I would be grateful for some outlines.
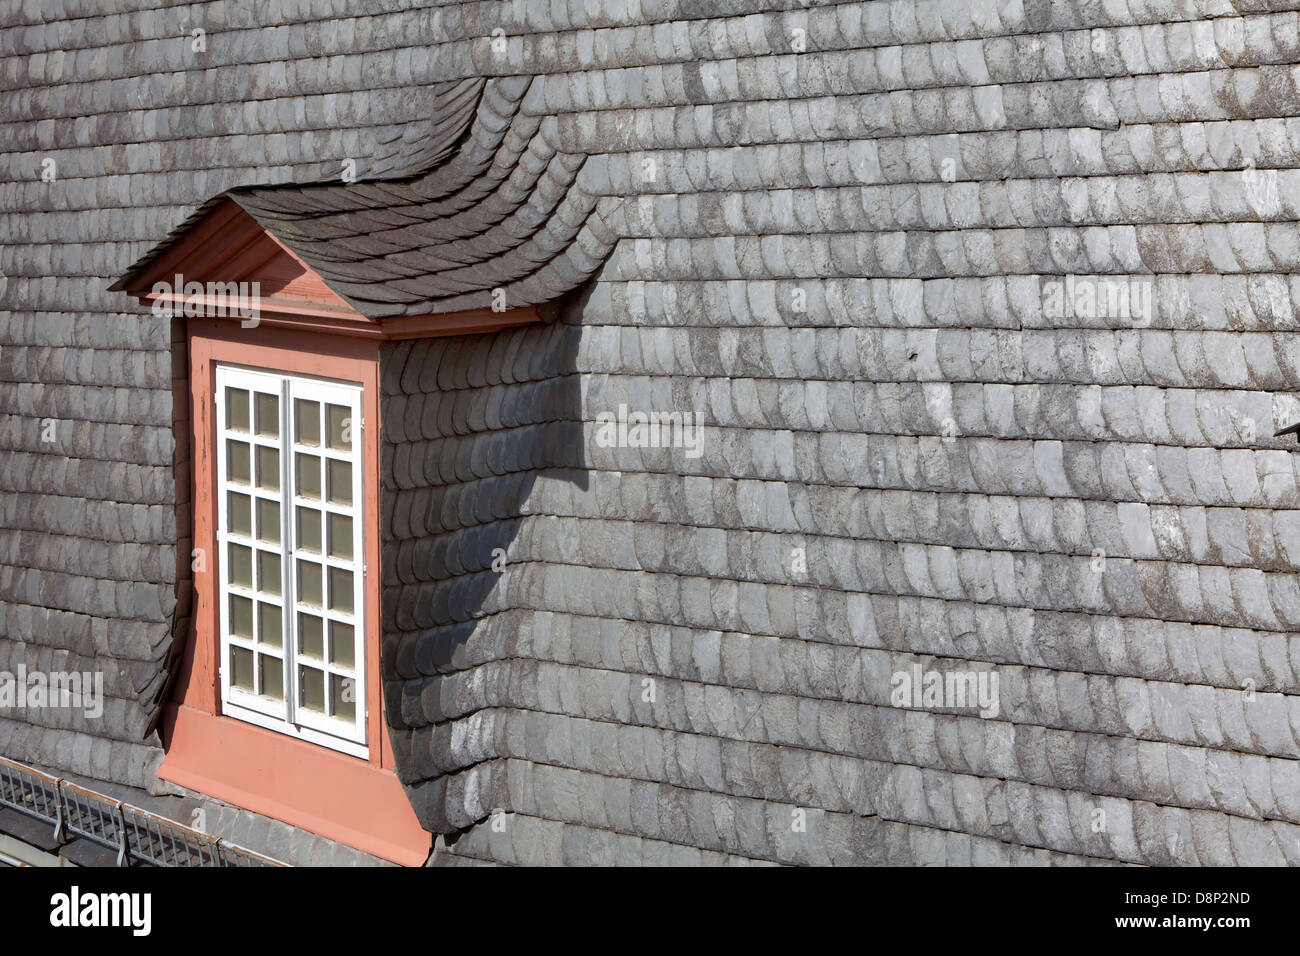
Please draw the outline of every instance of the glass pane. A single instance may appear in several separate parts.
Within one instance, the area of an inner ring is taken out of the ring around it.
[[[351,677],[342,677],[338,675],[330,675],[331,695],[331,711],[335,717],[354,722],[356,713],[356,680]]]
[[[337,450],[350,450],[352,446],[352,436],[351,409],[345,406],[331,404],[326,406],[328,447]]]
[[[249,396],[247,390],[228,387],[225,389],[226,395],[226,429],[247,432],[249,428]]]
[[[317,658],[323,658],[323,624],[322,619],[313,615],[304,614],[299,617],[300,640],[299,647],[302,654]]]
[[[349,462],[330,459],[327,463],[328,477],[328,500],[335,504],[352,504],[352,470]]]
[[[232,584],[248,588],[252,588],[252,550],[247,547],[231,543],[229,547],[229,579]]]
[[[351,558],[353,554],[353,539],[352,518],[335,514],[328,514],[329,532],[329,553],[332,557],[343,558]]]
[[[297,507],[298,521],[298,548],[319,553],[321,549],[321,513],[313,509]]]
[[[231,679],[233,686],[252,692],[254,688],[253,669],[254,661],[252,652],[242,648],[231,646]]]
[[[258,536],[260,540],[276,543],[280,543],[280,507],[278,503],[267,499],[259,498],[257,502],[258,518]]]
[[[258,392],[255,396],[256,431],[258,435],[275,438],[279,437],[279,399],[277,395]]]
[[[353,576],[351,571],[330,567],[329,572],[330,598],[330,609],[347,612],[351,612],[353,608]]]
[[[322,582],[321,565],[299,560],[297,564],[298,572],[298,598],[301,602],[317,606],[323,606],[322,593]]]
[[[233,533],[251,537],[252,533],[251,514],[251,502],[249,496],[234,492],[228,492],[228,531]]]
[[[264,489],[278,491],[280,484],[280,458],[278,449],[262,446],[257,446],[258,480],[258,487]]]
[[[261,669],[261,694],[282,700],[284,696],[283,679],[283,663],[281,659],[268,655],[259,655],[259,662]]]
[[[272,595],[279,595],[281,591],[281,559],[279,554],[266,551],[258,551],[258,589]]]
[[[319,499],[321,491],[320,460],[317,456],[307,455],[299,453],[295,455],[296,461],[296,492],[298,496],[313,499]]]
[[[250,599],[236,595],[231,595],[229,602],[230,634],[247,638],[251,640],[253,636],[253,603]]]
[[[258,607],[259,639],[262,643],[279,648],[282,644],[283,616],[281,607],[273,604],[259,602]]]
[[[301,698],[300,704],[305,708],[324,713],[324,673],[317,669],[304,666],[299,667]]]
[[[250,451],[248,443],[227,439],[227,479],[232,482],[244,484],[250,484]]]
[[[298,443],[305,445],[320,446],[320,407],[318,402],[299,399],[295,399],[295,438]]]
[[[349,668],[354,666],[355,655],[354,632],[352,625],[334,621],[330,621],[330,659],[331,663]]]

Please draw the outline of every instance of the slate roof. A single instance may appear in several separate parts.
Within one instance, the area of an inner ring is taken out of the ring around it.
[[[358,180],[238,187],[213,197],[110,287],[122,291],[165,249],[224,198],[232,200],[316,271],[331,289],[367,318],[436,314],[494,307],[493,292],[500,289],[508,309],[552,302],[587,280],[609,252],[614,236],[596,212],[598,198],[575,183],[586,156],[560,150],[553,144],[554,126],[518,110],[532,78],[517,76],[490,80],[471,78],[434,85],[432,115],[379,139]]]
[[[108,667],[111,703],[99,723],[66,713],[0,717],[0,750],[23,760],[147,787],[160,750],[143,736],[175,615],[184,485],[173,477],[171,324],[124,307],[104,286],[211,195],[250,183],[319,181],[439,116],[436,85],[481,76],[533,76],[510,123],[585,161],[552,216],[579,189],[616,239],[589,292],[556,323],[484,337],[387,345],[384,357],[384,684],[400,773],[426,826],[446,834],[433,863],[1300,864],[1297,447],[1272,432],[1300,418],[1298,9],[1296,0],[1026,0],[1020,3],[633,0],[422,4],[301,2],[152,10],[113,0],[66,0],[57,17],[25,6],[0,31],[0,164],[6,170],[0,255],[0,665],[68,660]],[[620,405],[701,411],[710,429],[701,457],[594,443],[594,416]],[[914,666],[998,671],[1002,714],[893,707],[889,675]],[[1153,282],[1152,321],[1044,314],[1042,285],[1072,271]],[[183,41],[195,25],[209,30],[203,57]],[[59,163],[54,184],[38,178],[45,157]],[[40,441],[45,418],[58,420],[56,442]]]

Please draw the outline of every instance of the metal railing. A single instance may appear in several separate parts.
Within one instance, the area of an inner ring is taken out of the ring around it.
[[[276,867],[286,864],[131,805],[0,756],[0,804],[53,825],[55,839],[62,843],[76,835],[118,852],[117,865],[122,867],[136,861],[164,867],[197,866]]]

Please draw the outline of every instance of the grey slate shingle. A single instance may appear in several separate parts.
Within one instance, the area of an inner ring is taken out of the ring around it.
[[[0,717],[3,753],[147,788],[160,748],[145,732],[185,614],[181,505],[169,442],[175,328],[126,307],[103,287],[212,193],[229,192],[373,315],[461,309],[506,283],[512,304],[552,299],[595,278],[554,324],[470,339],[388,344],[382,356],[384,679],[397,766],[428,826],[460,835],[432,863],[846,863],[987,865],[1296,863],[1298,820],[1295,457],[1271,430],[1297,419],[1295,189],[1296,3],[834,3],[462,3],[404,12],[376,2],[204,6],[207,59],[190,55],[184,14],[70,0],[50,20],[23,6],[0,33],[2,103],[0,205],[0,659],[106,664],[111,705],[100,723]],[[1000,719],[889,706],[890,674],[935,659],[997,670],[1004,684]],[[594,416],[619,404],[700,410],[709,426],[702,457],[596,444]],[[1153,281],[1152,321],[1044,314],[1042,285],[1068,272]],[[341,215],[305,205],[324,192],[364,206]],[[459,170],[478,174],[437,199],[419,191]],[[1250,162],[1280,187],[1274,204],[1241,174]],[[367,184],[321,185],[354,157]],[[33,422],[58,419],[58,447],[42,444]],[[806,839],[788,829],[796,808],[809,810]],[[58,161],[55,184],[37,178],[44,157]],[[505,574],[490,570],[493,547],[508,551]],[[807,53],[793,53],[793,27],[806,28]],[[496,26],[509,37],[504,57],[490,48]],[[791,570],[794,546],[806,548],[807,572]],[[1107,833],[1089,827],[1096,806],[1107,810]]]

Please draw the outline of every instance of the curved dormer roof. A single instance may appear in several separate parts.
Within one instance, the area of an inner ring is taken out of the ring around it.
[[[356,179],[239,187],[214,196],[122,276],[110,289],[141,294],[170,249],[220,206],[231,201],[358,314],[369,319],[446,314],[486,308],[519,308],[552,302],[585,281],[597,270],[616,239],[598,211],[599,198],[576,182],[586,156],[556,148],[546,116],[525,114],[520,107],[533,77],[453,80],[435,87],[433,115],[405,126],[398,135],[381,144]]]

